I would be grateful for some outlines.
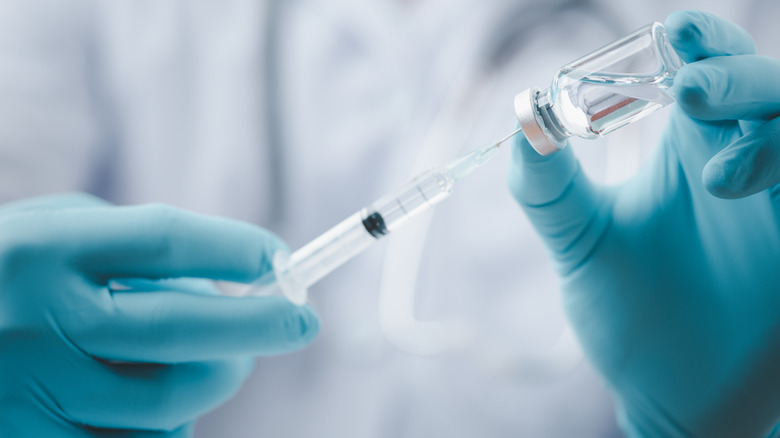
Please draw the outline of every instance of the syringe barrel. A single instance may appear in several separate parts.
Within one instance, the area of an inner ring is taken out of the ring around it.
[[[411,219],[449,196],[452,192],[454,181],[445,170],[434,168],[419,175],[400,188],[372,204],[371,208],[382,217],[388,233],[398,229]]]
[[[292,254],[286,267],[286,271],[295,282],[298,287],[307,288],[368,247],[376,238],[367,231],[363,223],[363,217],[365,213],[361,211],[349,217]]]
[[[307,289],[322,278],[368,247],[375,240],[401,227],[412,218],[436,204],[450,195],[454,181],[447,171],[440,169],[431,169],[418,176],[399,189],[349,217],[287,257],[285,252],[274,257],[274,272],[256,281],[247,294],[264,294],[278,287],[295,304],[304,304],[307,296]]]

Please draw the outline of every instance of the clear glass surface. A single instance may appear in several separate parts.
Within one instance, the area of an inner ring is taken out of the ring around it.
[[[599,137],[649,114],[675,100],[668,93],[676,73],[683,64],[667,40],[663,26],[659,23],[653,23],[638,30],[632,34],[563,67],[556,73],[551,88],[540,94],[537,100],[539,107],[547,107],[556,120],[551,130],[559,130],[563,137],[574,135],[585,138]]]

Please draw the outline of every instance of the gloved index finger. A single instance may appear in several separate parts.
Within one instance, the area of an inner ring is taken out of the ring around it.
[[[665,23],[666,32],[670,42],[683,61],[690,63],[703,59],[716,56],[755,54],[756,50],[755,43],[749,33],[734,23],[712,14],[700,11],[688,10],[671,13]]]
[[[162,205],[143,206],[96,209],[82,212],[77,210],[60,212],[57,217],[57,227],[40,237],[66,253],[61,256],[68,258],[79,270],[100,281],[116,278],[152,278],[193,277],[244,282],[249,282],[270,270],[273,254],[286,245],[271,232],[242,222],[196,214]]]

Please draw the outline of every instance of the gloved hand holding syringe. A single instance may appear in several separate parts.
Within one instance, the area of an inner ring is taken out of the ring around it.
[[[522,130],[518,129],[498,141],[468,152],[442,167],[434,167],[412,179],[402,187],[354,214],[291,254],[280,251],[275,254],[273,262],[274,270],[252,283],[243,295],[267,295],[281,292],[293,303],[301,305],[307,301],[307,288],[367,248],[375,241],[400,228],[411,219],[445,199],[451,194],[454,184],[488,161],[498,150],[499,146]]]

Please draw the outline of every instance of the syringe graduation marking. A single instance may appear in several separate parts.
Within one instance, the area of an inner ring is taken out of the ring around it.
[[[421,189],[419,185],[416,187],[418,191],[421,195],[423,199],[424,199],[426,203],[429,203],[429,200],[422,189]]]
[[[408,214],[402,203],[401,203],[399,199],[397,199],[395,200],[397,204],[403,213],[406,215]]]

